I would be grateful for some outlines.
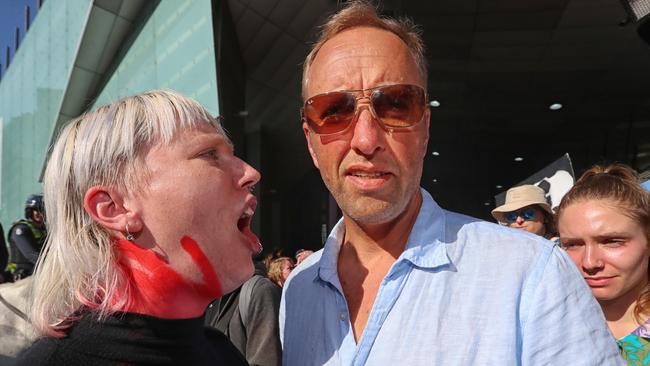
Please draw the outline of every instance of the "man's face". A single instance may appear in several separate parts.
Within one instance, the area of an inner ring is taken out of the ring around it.
[[[368,108],[368,100],[358,101],[358,118],[345,132],[335,135],[322,136],[314,133],[305,122],[303,128],[314,164],[318,168],[325,183],[345,215],[360,223],[373,224],[384,223],[396,218],[416,199],[428,140],[429,114],[427,109],[419,123],[408,129],[388,131],[374,118]],[[326,42],[319,51],[311,66],[305,92],[307,98],[319,94],[333,91],[365,89],[392,84],[415,84],[426,90],[426,86],[420,75],[415,61],[402,40],[392,33],[375,28],[359,27],[344,31]]]
[[[233,154],[232,146],[226,137],[207,125],[195,129],[180,131],[169,145],[156,145],[146,155],[144,160],[149,176],[141,192],[136,195],[137,208],[142,218],[146,230],[169,261],[174,271],[186,277],[190,282],[197,283],[205,282],[195,257],[204,255],[219,279],[223,292],[231,292],[253,274],[251,255],[259,250],[258,239],[250,230],[250,215],[255,210],[256,200],[249,190],[261,177],[258,172]],[[191,253],[181,245],[183,240],[193,243],[203,254]]]
[[[42,213],[39,211],[34,210],[33,212],[32,210],[32,220],[36,222],[37,223],[41,223],[44,221],[44,217]]]

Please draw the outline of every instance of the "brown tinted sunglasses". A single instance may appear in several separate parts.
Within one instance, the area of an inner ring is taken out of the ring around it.
[[[360,90],[349,90],[337,91],[316,95],[306,100],[302,110],[302,118],[316,134],[329,135],[344,132],[357,119],[360,108],[356,108],[359,100],[365,99],[369,100],[369,110],[385,129],[394,129],[407,128],[415,125],[421,120],[426,109],[426,93],[420,86],[405,84],[395,84]]]

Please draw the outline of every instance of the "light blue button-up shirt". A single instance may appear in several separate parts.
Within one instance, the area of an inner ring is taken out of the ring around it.
[[[559,365],[624,365],[615,342],[608,329],[600,308],[573,263],[561,249],[541,237],[442,210],[426,191],[422,190],[423,203],[404,251],[390,269],[380,286],[365,328],[357,345],[355,340],[347,306],[337,272],[337,260],[345,229],[342,220],[336,225],[322,250],[310,256],[291,275],[284,287],[280,313],[280,325],[284,365]]]

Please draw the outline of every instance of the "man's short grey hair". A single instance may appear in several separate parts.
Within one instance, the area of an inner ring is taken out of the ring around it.
[[[198,102],[171,91],[158,90],[128,97],[85,114],[71,121],[62,131],[53,147],[44,176],[44,194],[47,217],[48,235],[45,246],[36,266],[31,319],[38,334],[49,336],[61,336],[83,306],[94,311],[99,319],[105,318],[114,309],[127,306],[130,296],[126,278],[119,266],[111,234],[91,218],[84,208],[84,197],[88,189],[98,185],[113,188],[123,193],[136,192],[146,183],[148,172],[144,166],[144,157],[152,146],[170,143],[179,131],[198,127],[206,124],[212,126],[220,133],[224,132],[218,120],[210,115]]]
[[[303,98],[307,97],[306,93],[309,77],[310,68],[317,54],[325,42],[344,31],[356,27],[371,27],[386,30],[396,35],[404,42],[414,58],[422,80],[426,86],[428,76],[424,45],[419,27],[411,20],[407,18],[396,19],[379,16],[377,9],[372,3],[366,0],[357,0],[346,3],[345,7],[330,17],[322,27],[318,38],[305,60],[303,66],[302,90]]]

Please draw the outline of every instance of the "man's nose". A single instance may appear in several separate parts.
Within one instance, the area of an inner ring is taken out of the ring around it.
[[[381,127],[381,122],[376,119],[370,109],[370,105],[366,103],[359,103],[358,109],[356,119],[357,119],[353,129],[353,135],[349,146],[363,156],[369,157],[382,150],[385,148],[386,131]]]

